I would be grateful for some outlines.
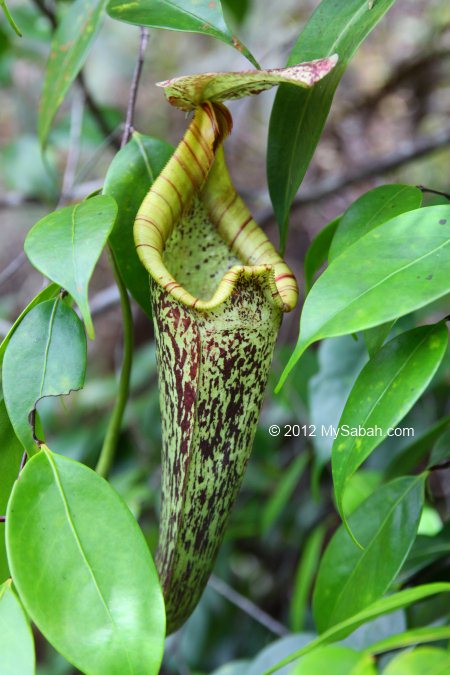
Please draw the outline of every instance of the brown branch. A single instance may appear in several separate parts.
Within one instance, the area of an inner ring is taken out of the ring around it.
[[[450,49],[446,48],[439,48],[424,55],[422,54],[418,55],[411,60],[401,63],[398,67],[378,90],[369,94],[351,108],[352,114],[357,114],[363,112],[373,112],[383,99],[407,83],[412,81],[426,73],[436,64],[450,57]]]
[[[291,213],[306,205],[312,204],[328,198],[350,186],[358,184],[390,172],[408,163],[416,160],[438,150],[450,145],[450,127],[435,134],[414,142],[408,142],[402,145],[397,152],[380,159],[374,161],[340,176],[333,176],[318,183],[312,188],[304,190],[294,201],[291,208]],[[262,226],[269,224],[273,219],[273,211],[269,209],[260,214],[259,221]]]
[[[212,575],[209,580],[208,585],[219,594],[244,612],[271,632],[276,635],[283,637],[290,634],[290,631],[282,624],[272,617],[250,600],[239,593],[220,578]]]
[[[148,29],[140,26],[140,42],[137,60],[130,89],[125,125],[120,147],[124,147],[129,140],[133,130],[133,125],[135,109],[141,75],[144,62],[146,48],[148,43],[149,34]]]
[[[426,187],[422,185],[419,185],[416,187],[422,191],[422,193],[427,193],[436,195],[441,196],[445,198],[449,201],[450,201],[450,194],[445,192]]]

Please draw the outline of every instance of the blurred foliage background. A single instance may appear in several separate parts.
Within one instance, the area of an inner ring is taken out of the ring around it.
[[[368,357],[363,341],[347,337],[327,341],[309,351],[280,396],[273,396],[273,387],[297,335],[299,309],[284,321],[252,458],[216,567],[216,573],[195,614],[178,634],[170,638],[163,673],[209,673],[232,660],[249,659],[279,637],[280,658],[306,640],[304,633],[313,630],[308,603],[320,552],[339,523],[333,504],[329,463],[332,439],[320,437],[269,437],[268,425],[336,425],[353,381]],[[448,192],[450,129],[450,6],[447,0],[399,0],[387,17],[365,42],[344,76],[324,135],[292,213],[286,257],[301,281],[303,256],[313,236],[364,191],[387,182],[406,182]],[[15,0],[9,5],[24,34],[20,40],[0,18],[0,146],[0,212],[2,235],[0,254],[0,333],[5,335],[11,322],[44,283],[22,254],[23,239],[31,226],[64,199],[77,201],[99,187],[119,142],[139,40],[139,29],[106,18],[83,71],[84,91],[76,85],[64,104],[53,127],[45,160],[41,157],[36,130],[37,111],[52,27],[48,16],[69,3],[40,0]],[[49,399],[39,405],[53,449],[94,466],[117,389],[116,371],[121,356],[121,322],[117,295],[106,256],[95,271],[91,296],[97,339],[89,345],[89,369],[85,388],[61,402]],[[128,406],[112,482],[140,519],[153,550],[156,544],[159,502],[161,436],[152,324],[134,304],[136,351],[131,399]],[[177,143],[187,124],[183,114],[167,105],[155,82],[175,76],[202,71],[246,69],[248,63],[230,48],[205,36],[151,30],[134,122],[138,131]],[[267,132],[273,92],[231,103],[235,129],[225,148],[234,183],[275,242],[278,235],[266,188],[265,161]],[[355,508],[387,474],[394,476],[399,467],[415,470],[430,445],[416,443],[437,419],[450,412],[450,358],[448,354],[431,387],[402,425],[414,427],[415,437],[386,441],[353,480],[347,509]],[[281,0],[275,4],[261,0],[223,0],[230,21],[264,67],[283,66],[301,26],[319,2],[310,0]],[[426,537],[442,533],[450,499],[450,482],[440,471],[430,481],[429,504],[422,520],[419,545],[426,545]],[[378,631],[380,637],[404,626],[406,613],[399,611],[361,629],[348,639],[354,647],[364,645],[364,630]],[[39,641],[39,675],[61,675],[75,671],[43,641]],[[419,575],[421,582],[450,578],[448,558],[424,567],[408,561],[401,579]],[[430,600],[408,622],[418,626],[439,610],[437,600]],[[433,308],[414,317],[416,323],[433,320]],[[415,446],[417,463],[406,466]],[[436,203],[443,198],[427,194],[427,203]],[[248,672],[260,672],[256,663]]]

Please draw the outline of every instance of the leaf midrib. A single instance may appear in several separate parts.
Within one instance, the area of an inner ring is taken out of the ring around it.
[[[68,502],[55,460],[48,451],[42,450],[45,454],[46,459],[49,463],[63,506],[72,535],[84,563],[93,582],[95,588],[109,620],[114,630],[115,635],[118,636],[122,644],[127,659],[130,674],[133,673],[133,669],[128,648],[122,637],[121,631],[118,628],[95,576],[84,549],[74,523]]]
[[[401,366],[396,371],[376,400],[373,404],[362,422],[362,426],[365,426],[368,420],[386,393],[393,383],[400,375],[417,352],[429,338],[431,333],[435,330],[435,326],[432,326],[426,333],[426,334],[415,347],[413,351],[408,356]],[[353,441],[349,447],[347,452],[345,461],[343,464],[343,470],[346,470],[349,464],[351,457],[351,453],[355,446],[355,441]],[[367,454],[354,469],[358,468],[367,457]],[[338,499],[340,506],[342,506],[342,494]],[[345,483],[349,476],[347,476],[346,480],[340,482]],[[399,418],[402,419],[404,415]]]
[[[366,5],[362,4],[359,10],[356,11],[352,18],[338,35],[325,56],[329,56],[332,55],[343,38],[348,32],[355,22],[359,19],[361,14],[365,13],[366,9]],[[296,127],[294,138],[294,142],[291,147],[294,149],[297,148],[299,134],[305,118],[307,109],[309,108],[310,99],[314,92],[314,88],[311,88],[306,95],[306,101],[298,124]],[[289,195],[292,178],[294,163],[294,154],[291,152],[288,168],[288,177],[286,182],[285,195],[285,204]],[[348,63],[348,59],[342,63]]]
[[[42,370],[42,374],[40,386],[39,391],[38,400],[42,398],[43,396],[46,375],[47,373],[48,359],[52,336],[56,313],[59,304],[60,296],[58,296],[55,301],[52,310],[50,317],[46,343],[44,351],[44,360]],[[36,404],[36,400],[34,404]]]
[[[411,484],[392,504],[374,534],[370,542],[361,555],[359,559],[353,568],[351,573],[342,587],[333,608],[332,612],[330,612],[330,621],[331,621],[346,589],[357,571],[376,541],[388,520],[392,515],[394,511],[402,500],[404,500],[408,494],[414,488],[415,488],[418,482],[423,480],[423,476],[419,475]]]
[[[433,255],[437,252],[450,244],[450,239],[447,239],[440,245],[423,255],[411,261],[390,273],[368,288],[351,300],[351,302],[333,314],[329,318],[322,326],[319,330],[314,333],[312,339],[308,342],[308,346],[313,341],[322,337],[321,332],[329,326],[332,321],[341,314],[346,312],[363,297],[385,283],[385,282],[399,274],[405,270],[423,261],[428,257]],[[342,257],[340,257],[340,261],[342,262]],[[390,319],[387,316],[386,321]],[[356,241],[355,245],[359,243]]]
[[[377,211],[373,212],[369,219],[365,221],[366,225],[369,226],[373,223],[380,214],[387,210],[388,205],[398,199],[403,192],[410,189],[410,186],[404,186],[394,194],[385,202],[377,209]],[[334,253],[332,258],[330,262],[339,257],[339,255],[345,251],[348,246],[348,244],[341,249]],[[370,227],[366,230],[365,234],[369,233],[375,227]],[[378,224],[381,225],[392,218],[386,218],[388,219]],[[402,211],[402,214],[409,212],[410,211]],[[357,239],[350,244],[356,243]]]

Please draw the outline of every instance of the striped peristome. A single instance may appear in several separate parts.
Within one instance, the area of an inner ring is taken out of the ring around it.
[[[222,143],[231,130],[231,115],[222,103],[204,102],[198,107],[186,133],[163,171],[153,184],[136,217],[134,229],[138,255],[149,272],[157,350],[163,442],[162,471],[162,506],[157,564],[165,596],[168,633],[181,626],[196,606],[208,580],[249,458],[282,314],[294,308],[299,296],[294,275],[256,223],[232,184],[225,164]]]

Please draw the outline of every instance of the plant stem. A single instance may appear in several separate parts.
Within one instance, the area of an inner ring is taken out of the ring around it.
[[[111,246],[108,248],[115,280],[119,291],[123,323],[124,338],[123,343],[123,357],[117,397],[106,433],[96,470],[102,477],[107,477],[113,462],[123,417],[128,398],[133,355],[133,321],[128,293],[113,253]],[[141,26],[140,43],[137,60],[130,89],[125,126],[121,143],[121,148],[127,143],[131,135],[136,101],[148,38],[148,30]]]
[[[140,31],[140,43],[137,61],[136,64],[130,89],[125,125],[121,143],[121,147],[125,146],[129,139],[133,130],[133,125],[135,108],[140,80],[144,61],[145,51],[147,46],[149,34],[147,29],[141,26]]]
[[[127,291],[121,276],[112,251],[110,247],[109,251],[113,270],[117,286],[119,290],[123,324],[123,355],[117,397],[109,423],[96,469],[97,473],[104,477],[107,477],[113,462],[114,458],[123,417],[129,394],[130,379],[133,355],[133,321],[130,303]]]

